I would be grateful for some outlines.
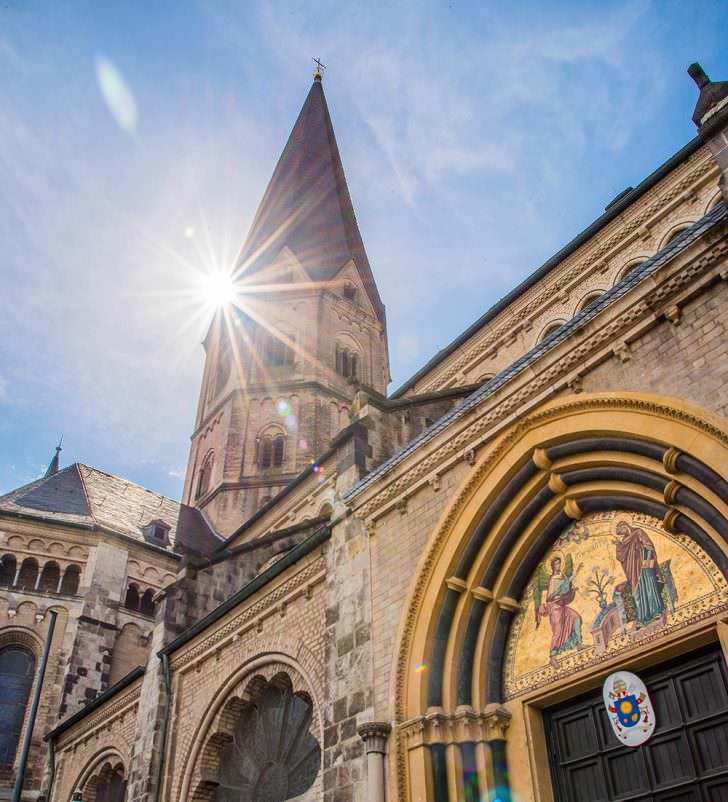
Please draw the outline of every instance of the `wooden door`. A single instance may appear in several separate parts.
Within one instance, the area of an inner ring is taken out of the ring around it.
[[[601,696],[601,689],[548,710],[544,713],[556,802],[723,802],[728,802],[728,674],[720,649],[714,647],[640,674],[647,686],[656,714],[656,730],[649,742],[637,748],[624,747],[613,734]]]

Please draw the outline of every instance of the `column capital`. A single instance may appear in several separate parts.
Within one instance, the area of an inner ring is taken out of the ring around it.
[[[384,754],[387,740],[392,728],[388,722],[376,721],[370,721],[362,724],[357,728],[357,732],[365,744],[367,754],[374,752]]]
[[[506,708],[499,704],[495,703],[491,703],[486,706],[483,717],[485,728],[486,741],[501,740],[505,740],[507,731],[509,727],[512,715]]]

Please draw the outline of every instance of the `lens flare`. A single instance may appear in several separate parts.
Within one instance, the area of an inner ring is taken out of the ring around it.
[[[277,411],[280,416],[285,418],[291,414],[291,409],[290,405],[288,401],[281,399],[277,404]]]
[[[415,673],[421,673],[427,670],[427,665],[423,663],[419,663],[414,669]]]
[[[230,274],[221,271],[217,271],[206,276],[203,283],[202,290],[203,296],[208,304],[214,308],[218,308],[234,302],[237,295],[235,284]]]
[[[115,65],[102,55],[97,55],[95,61],[96,77],[103,98],[110,112],[121,129],[129,133],[136,131],[138,117],[136,100],[132,91]]]

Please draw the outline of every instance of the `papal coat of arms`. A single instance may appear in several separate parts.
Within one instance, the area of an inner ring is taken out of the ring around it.
[[[606,680],[603,687],[603,698],[614,733],[621,742],[630,747],[636,747],[647,741],[653,734],[655,727],[655,714],[647,689],[639,677],[629,672],[621,671],[611,674]]]

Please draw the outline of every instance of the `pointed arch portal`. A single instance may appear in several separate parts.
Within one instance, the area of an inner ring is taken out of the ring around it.
[[[672,399],[633,395],[581,395],[552,402],[519,421],[490,444],[432,536],[412,586],[397,651],[395,671],[396,744],[394,772],[398,799],[447,800],[498,798],[504,802],[526,793],[543,802],[554,800],[541,709],[599,685],[615,667],[653,665],[716,639],[728,604],[728,437],[721,419]]]

